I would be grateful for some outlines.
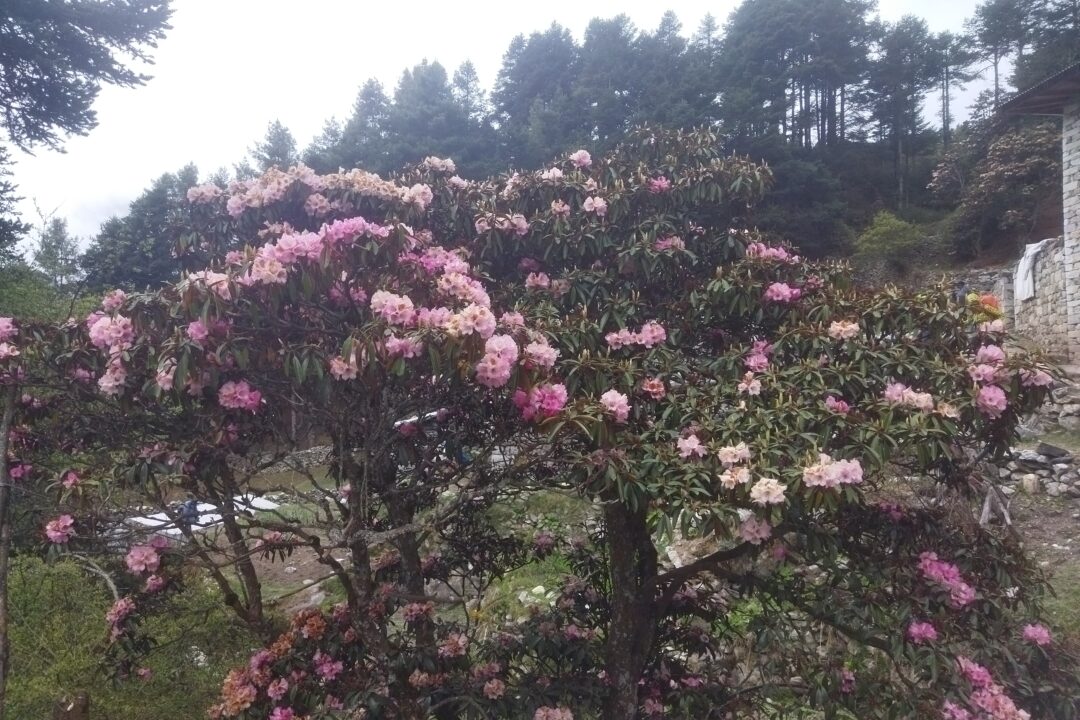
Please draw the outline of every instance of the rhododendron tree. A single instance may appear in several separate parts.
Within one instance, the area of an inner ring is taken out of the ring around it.
[[[1043,581],[1013,540],[974,523],[967,503],[921,504],[918,486],[935,484],[941,497],[964,498],[978,487],[980,462],[1006,452],[1020,416],[1041,404],[1052,378],[1032,360],[1012,354],[983,305],[955,305],[946,293],[856,292],[841,265],[811,264],[748,229],[747,211],[769,186],[768,170],[719,153],[716,134],[640,132],[605,158],[578,151],[543,170],[466,183],[437,157],[389,181],[359,170],[319,176],[300,166],[225,188],[196,188],[178,253],[205,259],[206,269],[155,295],[114,297],[87,321],[42,333],[39,347],[0,362],[48,365],[79,390],[56,405],[81,407],[81,476],[100,466],[166,507],[178,488],[222,509],[227,548],[210,547],[188,528],[188,545],[157,549],[142,541],[125,551],[126,571],[143,582],[110,612],[111,635],[121,647],[187,562],[201,562],[242,618],[261,628],[268,645],[225,679],[213,717],[603,717],[736,717],[795,704],[865,717],[1074,717],[1075,659],[1038,620]],[[266,456],[274,460],[297,445],[289,423],[295,415],[332,445],[327,478],[312,476],[312,513],[243,515],[232,507]],[[261,607],[253,553],[270,558],[306,546],[341,584],[346,600],[332,608],[308,609],[277,628]],[[489,617],[485,611],[492,582],[508,572],[554,553],[571,569],[552,597],[520,617]],[[552,533],[500,523],[500,510],[538,492],[571,495],[588,509],[588,522]],[[47,530],[61,547],[76,543],[90,522],[73,508]],[[239,589],[221,572],[222,560],[238,569]],[[673,543],[702,549],[690,559],[670,549]]]

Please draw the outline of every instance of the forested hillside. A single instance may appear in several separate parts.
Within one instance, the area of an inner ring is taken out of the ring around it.
[[[359,88],[349,117],[328,119],[321,133],[304,148],[281,122],[271,121],[264,139],[254,141],[248,156],[204,179],[250,178],[265,168],[303,162],[319,172],[359,166],[385,175],[429,155],[453,158],[463,178],[535,168],[577,146],[604,153],[638,124],[685,128],[706,125],[720,130],[727,151],[769,164],[776,182],[753,219],[762,229],[792,241],[811,257],[860,255],[882,258],[901,274],[916,255],[950,263],[985,256],[1008,257],[1028,239],[1060,231],[1059,123],[1055,119],[1006,117],[994,110],[1012,95],[1080,58],[1080,0],[986,0],[962,28],[934,34],[920,17],[907,16],[894,23],[879,20],[874,0],[745,0],[722,24],[710,15],[692,30],[668,12],[656,28],[637,28],[626,15],[592,19],[580,41],[560,25],[512,39],[492,89],[485,88],[470,61],[451,71],[432,59],[405,70],[393,89],[371,78]],[[81,260],[81,275],[90,287],[153,287],[179,270],[170,252],[178,240],[169,220],[187,188],[200,182],[198,170],[191,166],[160,176],[131,205],[128,215],[107,220]],[[988,86],[971,108],[957,107],[957,92],[975,82]],[[21,224],[0,224],[0,238],[18,238]]]

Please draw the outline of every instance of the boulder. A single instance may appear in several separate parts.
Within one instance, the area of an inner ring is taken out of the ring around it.
[[[1052,497],[1058,497],[1064,494],[1069,489],[1069,486],[1063,483],[1057,482],[1050,482],[1045,485],[1046,494]]]
[[[1042,485],[1040,478],[1037,475],[1030,473],[1022,476],[1020,480],[1020,484],[1023,491],[1028,494],[1034,495],[1040,492]]]
[[[1074,416],[1063,416],[1058,419],[1058,424],[1064,429],[1070,431],[1080,431],[1080,417]]]
[[[1066,457],[1070,455],[1069,451],[1060,447],[1043,442],[1040,442],[1036,449],[1038,453],[1049,458],[1057,459]]]

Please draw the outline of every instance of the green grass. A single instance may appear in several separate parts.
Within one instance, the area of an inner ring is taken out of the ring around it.
[[[1075,641],[1080,642],[1080,568],[1072,564],[1062,564],[1058,568],[1051,580],[1051,586],[1055,592],[1055,596],[1048,596],[1045,602],[1049,620],[1058,628]]]

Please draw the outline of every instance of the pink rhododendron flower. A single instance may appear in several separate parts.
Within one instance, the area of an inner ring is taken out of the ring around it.
[[[100,390],[107,395],[119,395],[122,391],[126,381],[127,373],[125,368],[119,360],[119,357],[115,357],[108,365],[106,371],[99,379],[97,384]]]
[[[854,672],[849,669],[845,668],[840,671],[841,685],[840,689],[842,693],[847,694],[854,692],[856,678]]]
[[[483,693],[486,698],[492,700],[496,700],[500,698],[504,695],[506,688],[505,684],[501,679],[494,678],[485,682],[483,689]]]
[[[966,709],[949,701],[945,701],[942,711],[943,720],[974,720],[972,714]]]
[[[405,327],[413,325],[415,321],[416,313],[413,302],[409,297],[380,290],[373,293],[370,302],[370,306],[374,314],[380,317],[390,324]]]
[[[166,582],[164,578],[158,575],[151,575],[146,581],[144,587],[144,591],[152,594],[160,591],[165,586]]]
[[[999,365],[1006,361],[1006,353],[1002,348],[996,345],[982,345],[976,353],[975,364]]]
[[[818,462],[805,468],[803,472],[803,482],[805,486],[810,487],[836,488],[842,485],[862,483],[863,477],[863,471],[859,460],[835,460],[827,454],[819,454]]]
[[[761,381],[755,377],[753,372],[746,372],[742,381],[738,384],[737,389],[740,394],[746,394],[752,396],[756,396],[760,395],[762,387]]]
[[[659,400],[666,396],[666,388],[664,382],[658,378],[648,378],[642,382],[642,390],[654,400]]]
[[[275,258],[262,255],[258,255],[254,260],[249,272],[250,282],[254,284],[284,284],[287,279],[287,271],[284,265]]]
[[[49,541],[55,544],[65,544],[75,535],[74,524],[74,518],[70,515],[64,514],[46,523],[45,528],[45,534]]]
[[[28,477],[33,467],[32,465],[24,463],[19,463],[9,467],[9,477],[13,480],[19,480]]]
[[[493,335],[497,325],[496,318],[488,308],[474,304],[468,306],[459,313],[453,314],[444,328],[452,337],[463,337],[475,333],[485,340]]]
[[[936,641],[938,638],[938,634],[934,625],[928,622],[913,621],[909,625],[907,631],[908,638],[915,644],[923,644]]]
[[[568,398],[566,387],[560,383],[544,384],[534,387],[527,392],[520,390],[516,391],[513,398],[514,405],[521,410],[523,418],[528,421],[536,419],[542,419],[556,415],[564,408]]]
[[[279,706],[274,708],[270,714],[268,720],[295,720],[296,718],[295,712],[292,708]]]
[[[440,172],[448,174],[452,174],[456,172],[456,165],[451,158],[441,159],[433,156],[429,156],[424,159],[423,164],[426,168],[436,172]]]
[[[218,394],[218,402],[223,407],[231,409],[241,409],[255,411],[261,403],[261,393],[257,390],[252,389],[245,380],[239,381],[230,381],[223,384],[220,388]]]
[[[354,357],[347,360],[340,356],[332,358],[329,362],[329,371],[334,378],[340,381],[356,379],[358,373],[358,369]]]
[[[1040,647],[1050,645],[1052,641],[1051,635],[1048,628],[1041,624],[1029,624],[1024,626],[1022,633],[1023,640],[1034,644]]]
[[[438,655],[445,658],[454,657],[463,657],[466,653],[469,642],[467,637],[461,633],[450,633],[440,645],[438,649]]]
[[[546,273],[540,272],[532,272],[526,277],[525,286],[528,289],[546,289],[550,287],[551,283],[550,277]]]
[[[187,190],[186,197],[189,202],[195,204],[202,204],[209,203],[222,194],[222,189],[213,183],[209,183],[192,187]]]
[[[1003,373],[999,373],[1000,368],[990,365],[982,364],[973,365],[968,368],[968,374],[976,383],[985,384],[995,384],[1007,376]]]
[[[313,663],[317,674],[325,680],[332,681],[343,669],[343,663],[340,661],[334,661],[332,657],[320,651],[317,651],[313,657]]]
[[[605,340],[611,349],[615,350],[633,345],[636,340],[635,334],[629,330],[624,328],[616,332],[609,333],[605,336]]]
[[[470,182],[456,175],[454,175],[448,179],[447,184],[458,190],[468,189]]]
[[[550,168],[540,173],[540,179],[545,182],[554,183],[562,179],[564,174],[560,168]]]
[[[420,339],[411,337],[401,338],[394,336],[389,336],[385,342],[385,346],[387,353],[390,357],[402,357],[408,359],[419,357],[423,351],[424,347],[424,343]]]
[[[940,560],[934,552],[924,552],[920,555],[919,570],[926,579],[941,586],[950,592],[950,604],[956,608],[962,608],[975,600],[975,590],[964,581],[958,568],[953,564]]]
[[[785,487],[779,480],[772,478],[761,478],[752,487],[750,493],[751,500],[756,504],[763,506],[777,504],[781,504],[785,502]]]
[[[524,360],[527,367],[538,367],[550,369],[554,366],[557,360],[559,353],[557,349],[551,347],[545,342],[533,342],[528,344],[524,349]]]
[[[127,299],[126,293],[119,289],[115,289],[104,296],[102,303],[103,310],[106,312],[112,312],[120,308]]]
[[[18,348],[8,343],[4,342],[0,344],[0,360],[3,360],[19,356],[20,352]]]
[[[764,299],[768,301],[783,303],[789,303],[798,300],[801,296],[801,290],[797,288],[793,288],[785,283],[776,282],[771,284],[766,290],[764,294]]]
[[[67,470],[62,477],[61,483],[66,489],[71,489],[77,486],[81,483],[81,477],[73,470]]]
[[[565,219],[569,217],[571,212],[571,208],[567,203],[560,199],[557,199],[552,201],[551,205],[550,205],[552,213],[555,217]]]
[[[726,470],[720,475],[718,479],[722,487],[728,490],[732,490],[740,485],[748,485],[752,479],[749,469],[744,467],[735,467]]]
[[[751,258],[757,258],[782,262],[790,262],[796,260],[797,256],[793,258],[785,248],[781,247],[771,247],[759,242],[747,244],[746,251],[746,257]]]
[[[414,623],[423,620],[434,618],[434,605],[430,602],[424,603],[412,603],[408,604],[403,608],[402,612],[404,620],[409,623]]]
[[[433,199],[434,195],[430,187],[425,184],[415,184],[409,188],[402,191],[401,197],[403,202],[407,204],[413,204],[421,211],[427,208]]]
[[[130,319],[118,315],[114,317],[104,316],[99,317],[89,329],[90,340],[98,349],[109,349],[114,352],[129,348],[134,340],[134,330]]]
[[[759,545],[770,537],[772,533],[771,525],[766,521],[760,519],[755,516],[750,516],[740,524],[739,532],[740,536],[744,541],[754,545]]]
[[[833,321],[830,325],[828,332],[829,337],[835,340],[848,340],[857,337],[860,331],[860,327],[858,322],[842,320],[843,321]]]
[[[0,342],[5,342],[13,338],[18,335],[18,330],[14,324],[13,318],[9,317],[0,317]]]
[[[555,707],[545,706],[537,709],[534,714],[533,720],[573,720],[573,714],[569,709],[561,707]]]
[[[652,178],[647,181],[647,191],[654,194],[658,194],[666,192],[670,190],[672,186],[671,182],[668,178],[661,176],[656,178]]]
[[[1003,390],[999,387],[995,385],[988,385],[980,388],[976,399],[976,405],[980,412],[990,418],[996,418],[1000,417],[1007,407],[1007,398]]]
[[[1003,320],[999,319],[995,319],[995,320],[983,322],[979,324],[978,328],[981,333],[988,334],[998,334],[1006,332]]]
[[[1053,385],[1054,381],[1052,376],[1048,373],[1040,369],[1031,370],[1025,368],[1020,371],[1019,375],[1022,386],[1027,387],[1049,387]]]
[[[663,326],[653,320],[644,324],[636,336],[637,342],[647,348],[651,348],[665,341],[667,336],[666,331]]]
[[[570,162],[578,169],[587,168],[592,164],[590,153],[583,149],[579,149],[570,155],[569,158]]]
[[[513,228],[516,235],[523,236],[527,234],[529,229],[529,224],[526,218],[520,214],[514,214],[509,218],[510,224]]]
[[[210,334],[209,330],[201,320],[196,320],[188,324],[186,331],[187,336],[196,343],[200,343],[208,338]]]
[[[116,601],[106,614],[106,620],[115,628],[135,610],[135,603],[133,599],[129,597],[123,597]]]
[[[741,462],[748,462],[751,458],[751,451],[743,441],[734,446],[727,446],[720,448],[717,454],[721,463],[728,467]]]
[[[288,680],[284,678],[279,678],[270,682],[266,690],[267,696],[276,701],[281,699],[287,693],[289,686]]]
[[[744,358],[744,364],[747,370],[755,373],[764,371],[768,367],[769,361],[767,355],[757,352],[752,352]]]
[[[677,444],[680,457],[684,459],[690,458],[692,456],[703,457],[707,454],[707,449],[700,441],[696,435],[692,434],[678,439]]]
[[[595,212],[598,217],[603,217],[606,215],[608,208],[607,202],[603,198],[592,196],[590,196],[583,202],[582,207],[586,212]]]
[[[164,365],[159,368],[155,376],[155,383],[164,391],[169,391],[173,388],[175,375],[176,365],[171,361],[167,361]]]
[[[958,656],[957,661],[960,671],[974,687],[987,687],[993,683],[993,678],[990,672],[984,667],[972,661],[968,658],[964,656]]]
[[[829,411],[839,414],[847,414],[850,410],[850,405],[845,401],[841,399],[838,399],[830,395],[826,397],[824,404]]]
[[[617,423],[626,423],[631,408],[627,396],[613,389],[607,391],[601,396],[600,401],[605,410],[613,415]]]
[[[125,562],[130,572],[137,574],[156,571],[159,567],[160,563],[160,558],[155,548],[145,545],[137,545],[130,549],[125,558]]]

